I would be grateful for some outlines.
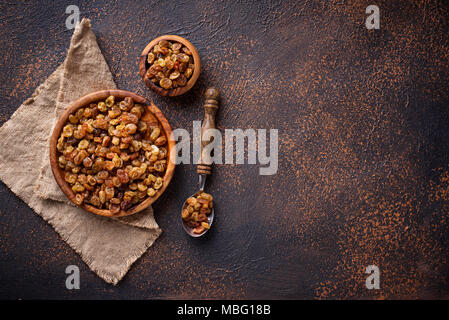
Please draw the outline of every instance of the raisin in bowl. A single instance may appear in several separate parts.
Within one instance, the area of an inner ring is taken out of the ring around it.
[[[174,141],[170,139],[172,128],[160,110],[146,99],[131,92],[120,90],[106,90],[93,93],[83,97],[72,103],[57,122],[50,140],[50,161],[52,170],[56,180],[61,189],[72,202],[86,210],[98,215],[116,217],[131,215],[146,208],[159,198],[167,187],[173,175],[175,166]]]
[[[157,38],[152,41],[146,46],[141,55],[139,66],[141,76],[147,86],[157,93],[163,96],[177,96],[185,93],[193,87],[199,77],[201,65],[199,56],[195,47],[187,40],[181,37],[174,35],[166,35]]]

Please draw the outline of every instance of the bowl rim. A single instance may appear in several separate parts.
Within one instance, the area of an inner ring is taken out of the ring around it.
[[[172,152],[175,147],[175,142],[173,138],[172,129],[169,123],[161,111],[151,102],[141,96],[129,91],[117,89],[103,90],[91,93],[80,98],[72,102],[69,106],[59,118],[54,128],[50,139],[50,143],[49,147],[51,168],[56,181],[62,191],[74,204],[75,194],[64,179],[63,172],[58,164],[58,152],[56,147],[57,141],[64,126],[67,122],[70,114],[80,108],[108,97],[112,95],[120,99],[129,96],[133,98],[134,102],[145,106],[147,111],[151,112],[156,118],[162,127],[167,138],[167,168],[163,178],[163,184],[153,197],[149,197],[140,203],[132,207],[126,211],[121,210],[116,214],[111,214],[109,209],[99,209],[91,205],[84,203],[81,205],[76,205],[87,211],[98,215],[110,217],[120,217],[132,215],[147,208],[159,198],[168,186],[174,174],[176,159],[176,152]]]
[[[157,93],[163,96],[178,96],[183,94],[190,90],[194,85],[197,81],[201,70],[201,64],[199,55],[197,50],[193,44],[185,38],[175,35],[162,35],[152,40],[143,50],[140,57],[139,62],[139,69],[142,79],[146,85],[148,87]],[[188,48],[192,52],[192,56],[194,61],[194,71],[191,77],[185,86],[171,89],[164,89],[156,85],[151,81],[149,79],[145,79],[145,75],[147,70],[146,65],[147,59],[147,55],[156,44],[162,40],[166,40],[179,42]]]

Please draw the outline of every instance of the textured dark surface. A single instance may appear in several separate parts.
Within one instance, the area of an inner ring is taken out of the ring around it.
[[[77,254],[38,216],[1,183],[0,192],[0,298],[391,298],[449,298],[449,112],[449,7],[442,1],[375,1],[381,10],[381,30],[366,30],[365,9],[372,1],[190,1],[109,1],[38,1],[25,2],[2,1],[0,5],[0,107],[1,123],[5,123],[15,110],[64,59],[72,32],[65,29],[66,5],[78,4],[82,16],[90,18],[99,43],[119,88],[134,91],[154,101],[175,128],[191,128],[193,120],[202,119],[201,97],[208,85],[220,87],[223,96],[218,118],[218,128],[279,128],[280,149],[278,174],[260,177],[257,165],[222,165],[217,167],[207,188],[215,197],[217,219],[211,232],[203,239],[191,239],[183,232],[179,221],[180,207],[197,182],[193,165],[179,165],[169,188],[155,206],[156,218],[164,233],[133,267],[118,286],[108,285],[90,271]],[[145,87],[138,73],[137,57],[151,39],[162,34],[178,34],[190,40],[198,49],[204,66],[199,81],[187,95],[176,98],[160,98]],[[79,265],[81,272],[81,290],[65,290],[65,267],[71,264]],[[381,273],[381,290],[365,289],[365,267],[371,264],[379,265]]]

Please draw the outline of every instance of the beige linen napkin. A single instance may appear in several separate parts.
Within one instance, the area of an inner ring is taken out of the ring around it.
[[[49,137],[57,118],[70,103],[80,97],[94,91],[116,88],[111,74],[97,43],[88,19],[83,19],[74,32],[66,59],[48,79],[36,89],[31,98],[25,101],[0,129],[0,148],[5,151],[0,154],[0,179],[19,197],[54,228],[67,243],[78,253],[91,269],[107,282],[117,284],[127,272],[132,264],[153,244],[161,232],[153,216],[153,211],[151,207],[145,211],[129,217],[111,219],[94,215],[72,205],[60,190],[52,175],[48,157]]]

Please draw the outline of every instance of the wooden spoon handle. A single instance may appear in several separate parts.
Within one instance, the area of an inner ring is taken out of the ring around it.
[[[205,147],[214,139],[206,139],[204,135],[205,131],[209,129],[216,129],[215,120],[215,116],[218,109],[219,92],[217,88],[211,87],[206,90],[205,97],[204,112],[205,110],[205,117],[202,124],[201,137],[201,152],[199,161],[197,167],[197,174],[204,174],[208,175],[211,174],[212,161],[211,161],[209,152],[203,152]]]

